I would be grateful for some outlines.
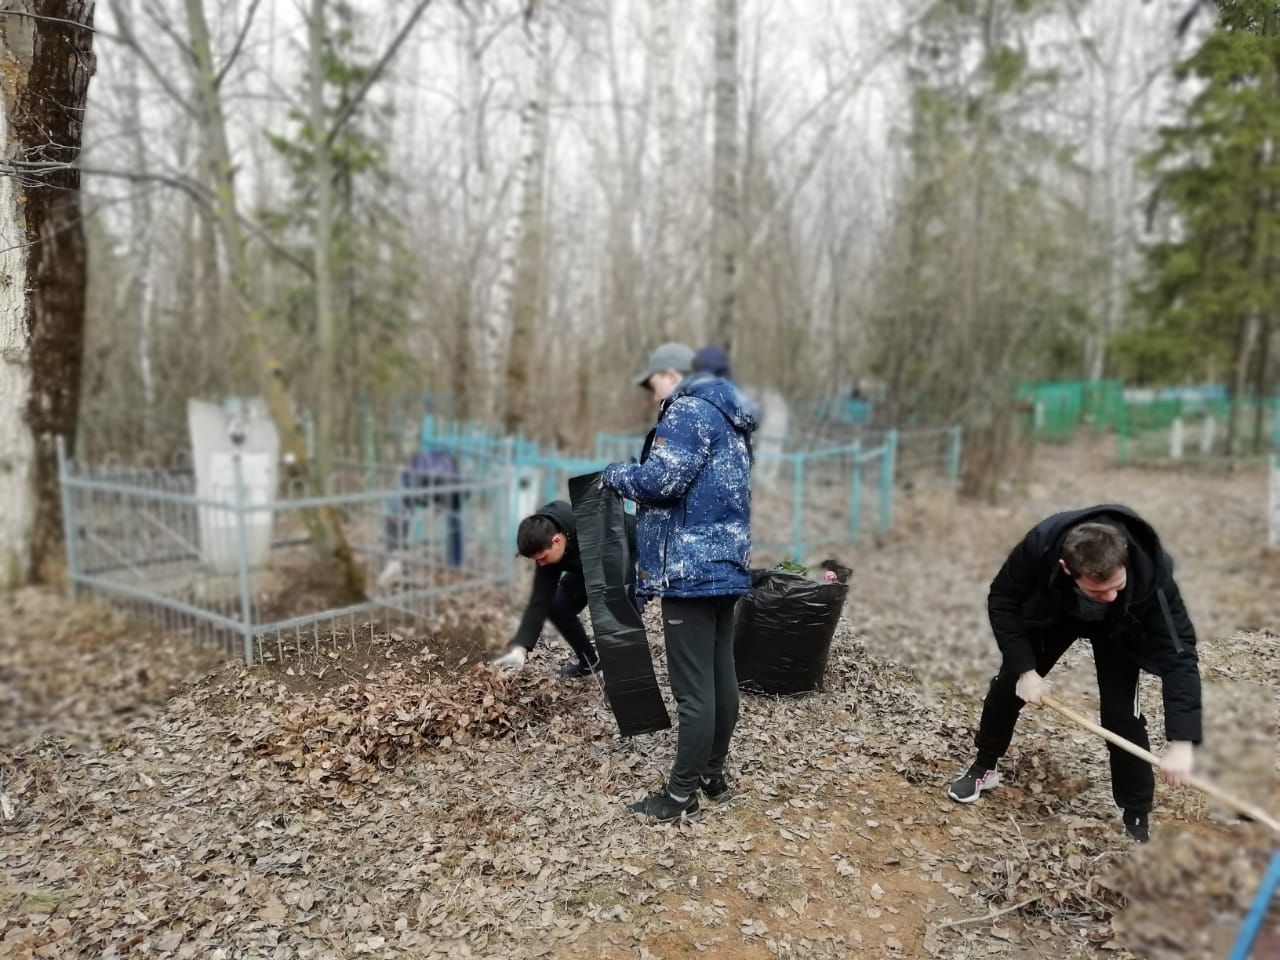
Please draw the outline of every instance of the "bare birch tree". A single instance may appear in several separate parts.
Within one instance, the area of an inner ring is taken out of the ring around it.
[[[714,28],[714,146],[712,172],[712,218],[708,307],[708,333],[711,339],[729,349],[736,331],[736,291],[741,239],[740,206],[740,161],[738,41],[739,29],[738,0],[716,0]]]
[[[543,253],[543,193],[549,130],[548,107],[551,78],[549,21],[541,0],[524,0],[521,23],[524,70],[521,77],[521,153],[516,175],[515,200],[503,238],[497,286],[498,299],[491,312],[487,343],[490,383],[496,395],[505,356],[505,380],[500,409],[507,430],[519,429],[527,412],[528,377],[534,360],[531,351],[541,298],[540,275]]]

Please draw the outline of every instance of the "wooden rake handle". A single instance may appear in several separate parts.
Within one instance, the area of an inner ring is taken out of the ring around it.
[[[1149,751],[1110,731],[1062,703],[1052,696],[1046,694],[1041,697],[1041,703],[1078,725],[1131,754],[1144,760],[1158,768],[1161,760]],[[1280,823],[1260,807],[1242,801],[1225,792],[1214,784],[1198,777],[1192,776],[1188,785],[1217,800],[1232,810],[1266,826],[1275,833],[1280,834]]]

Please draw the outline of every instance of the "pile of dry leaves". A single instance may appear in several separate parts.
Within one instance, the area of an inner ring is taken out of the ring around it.
[[[319,696],[300,695],[277,681],[246,678],[246,685],[271,705],[272,720],[257,733],[254,750],[290,772],[294,778],[316,787],[329,796],[338,796],[343,785],[375,784],[404,757],[428,748],[448,749],[455,742],[473,738],[502,739],[551,715],[560,695],[550,678],[507,674],[482,666],[456,678],[434,678],[423,682],[412,659],[378,675],[375,682],[362,680],[344,685]]]
[[[1239,920],[1253,900],[1268,858],[1263,836],[1256,836],[1256,843],[1241,842],[1240,837],[1185,831],[1152,848],[1143,849],[1118,862],[1112,874],[1104,882],[1127,900],[1127,907],[1112,919],[1111,925],[1121,943],[1147,960],[1172,960],[1190,955],[1226,956],[1238,930]],[[1253,954],[1257,958],[1280,956],[1280,908],[1273,907],[1270,924],[1265,925]]]

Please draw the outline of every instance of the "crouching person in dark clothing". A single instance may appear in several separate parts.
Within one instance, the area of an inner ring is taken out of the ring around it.
[[[577,539],[575,518],[570,503],[555,500],[521,522],[517,532],[517,549],[521,555],[533,560],[536,566],[530,597],[518,629],[506,652],[494,662],[496,666],[517,670],[523,668],[529,654],[535,647],[546,621],[550,620],[576,655],[576,661],[561,668],[558,675],[575,678],[588,676],[600,666],[598,654],[579,617],[588,600]],[[634,520],[627,518],[627,537],[633,553],[635,530]]]
[[[669,678],[678,709],[677,754],[664,788],[629,808],[634,812],[665,822],[699,814],[699,791],[716,803],[730,798],[724,768],[738,713],[738,690],[733,654],[733,616],[736,599],[749,591],[751,433],[756,425],[733,385],[707,372],[687,376],[693,365],[693,351],[679,343],[659,346],[639,382],[661,403],[657,425],[647,438],[639,463],[610,465],[602,476],[603,485],[638,503],[637,550],[637,594],[661,598]]]
[[[1024,702],[1038,706],[1049,688],[1043,678],[1078,637],[1090,641],[1099,687],[1101,726],[1147,750],[1150,744],[1138,697],[1140,668],[1161,677],[1168,748],[1161,762],[1161,779],[1170,784],[1184,784],[1193,771],[1193,746],[1201,741],[1201,694],[1195,632],[1173,576],[1173,563],[1152,527],[1125,506],[1105,505],[1052,516],[1040,523],[1014,548],[991,585],[988,600],[989,618],[1004,661],[985,698],[976,740],[977,760],[947,791],[952,799],[969,804],[1000,782],[996,766],[1010,745],[1016,721]],[[1109,744],[1113,797],[1122,810],[1125,830],[1136,841],[1147,842],[1155,779],[1149,764]]]

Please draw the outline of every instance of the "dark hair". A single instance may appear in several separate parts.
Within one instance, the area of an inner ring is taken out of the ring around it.
[[[1128,553],[1127,540],[1121,531],[1112,525],[1101,523],[1083,523],[1071,529],[1064,540],[1062,558],[1073,578],[1083,577],[1096,581],[1108,579],[1126,564]]]
[[[532,515],[522,520],[517,530],[517,548],[520,555],[530,558],[551,547],[554,536],[561,532],[554,522],[545,515]]]

